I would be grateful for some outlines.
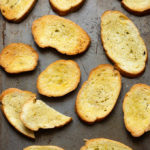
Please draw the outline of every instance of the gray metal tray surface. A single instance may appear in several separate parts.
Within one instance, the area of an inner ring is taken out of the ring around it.
[[[0,67],[0,92],[8,88],[14,87],[19,89],[32,91],[37,94],[37,98],[42,100],[57,110],[73,118],[72,122],[64,127],[55,129],[43,130],[36,131],[36,139],[32,140],[21,134],[12,127],[5,118],[0,110],[0,150],[21,150],[25,147],[31,145],[56,145],[62,147],[66,150],[79,150],[84,144],[83,139],[88,139],[101,137],[119,141],[131,147],[135,150],[150,150],[150,132],[148,132],[139,138],[133,138],[125,128],[123,119],[122,104],[125,93],[129,90],[131,86],[137,83],[145,83],[150,85],[150,65],[148,61],[145,72],[139,77],[133,79],[122,77],[122,89],[119,98],[115,107],[111,114],[101,122],[98,122],[92,125],[88,125],[82,122],[77,116],[75,112],[75,102],[77,94],[83,82],[87,80],[90,70],[91,70],[100,64],[111,64],[111,63],[106,56],[101,43],[100,34],[100,18],[103,12],[107,10],[119,10],[128,16],[137,26],[146,44],[149,52],[150,42],[150,15],[139,17],[133,15],[129,13],[121,7],[121,0],[86,0],[82,8],[77,11],[66,16],[65,17],[75,22],[88,32],[91,38],[91,44],[88,50],[83,54],[76,56],[69,56],[63,55],[51,48],[43,49],[39,48],[34,41],[31,32],[31,25],[34,20],[44,15],[51,14],[55,14],[50,5],[48,0],[38,0],[38,1],[33,10],[25,20],[18,24],[7,22],[0,13],[0,51],[7,45],[14,42],[20,42],[29,44],[35,48],[39,55],[39,63],[37,67],[34,71],[15,75],[8,74]],[[37,92],[36,83],[37,78],[40,72],[44,70],[49,64],[60,59],[71,59],[76,61],[80,66],[82,75],[80,84],[76,90],[65,96],[58,98],[49,98],[41,95]]]

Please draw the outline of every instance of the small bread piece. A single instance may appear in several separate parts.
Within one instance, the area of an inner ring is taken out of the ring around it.
[[[35,41],[38,45],[39,47],[43,48],[50,47],[54,48],[58,51],[63,54],[71,55],[75,55],[83,52],[87,49],[90,43],[90,38],[88,35],[81,27],[70,20],[58,16],[52,15],[46,15],[48,16],[44,16],[34,21],[32,25],[32,33]]]
[[[49,145],[45,146],[33,145],[34,146],[29,146],[23,149],[24,150],[64,150],[64,149],[57,146],[53,146]]]
[[[102,15],[101,20],[101,37],[103,45],[105,51],[107,56],[113,61],[119,71],[124,75],[130,77],[135,77],[141,74],[145,69],[147,58],[148,58],[147,51],[144,41],[143,41],[138,30],[131,20],[128,18],[122,13],[118,11],[107,11]]]
[[[58,0],[50,0],[50,3],[54,11],[56,11],[58,14],[63,16],[66,15],[71,12],[75,11],[80,8],[83,4],[85,0],[60,0],[62,1]]]
[[[135,84],[129,91],[125,96],[123,103],[124,120],[126,128],[130,132],[132,136],[137,137],[138,137],[144,134],[145,132],[150,131],[150,86],[143,84]]]
[[[62,96],[76,89],[80,81],[80,75],[81,77],[80,69],[78,65],[75,61],[69,60],[58,60],[48,66],[39,76],[37,82],[37,87],[40,94],[50,97],[57,97]]]
[[[1,51],[0,56],[0,65],[4,68],[6,72],[15,74],[18,73],[29,71],[30,71],[34,70],[37,65],[38,61],[38,53],[30,46],[26,44],[20,43],[13,43],[7,46]]]
[[[27,136],[31,138],[35,138],[34,133],[34,132],[30,130],[25,127],[20,119],[20,117],[21,109],[24,103],[31,99],[35,99],[36,95],[34,93],[27,91],[23,91],[15,88],[11,88],[6,90],[0,95],[0,100],[2,104],[2,109],[4,114],[11,125],[15,127],[18,131]]]
[[[30,100],[22,107],[21,118],[21,119],[25,126],[31,130],[36,131],[38,131],[40,128],[47,129],[58,127],[64,126],[72,120],[72,118],[64,115],[58,112],[52,108],[50,107],[40,100]]]
[[[23,20],[25,16],[29,13],[34,6],[37,1],[38,0],[0,0],[0,7],[2,15],[8,20],[14,22],[19,22]]]
[[[116,103],[121,89],[121,78],[120,73],[116,70],[115,70],[113,66],[108,64],[103,64],[105,65],[100,65],[96,68],[91,71],[87,81],[83,84],[77,96],[76,105],[76,111],[80,118],[84,121],[88,123],[93,123],[97,121],[99,121],[103,119],[110,114]]]
[[[127,146],[122,143],[116,141],[103,138],[95,138],[97,139],[93,139],[87,140],[88,141],[84,144],[86,145],[80,148],[82,149],[79,150],[131,150],[133,149]]]
[[[130,12],[135,14],[136,15],[142,15],[147,13],[150,12],[150,0],[122,0],[122,4],[124,8],[128,10]]]

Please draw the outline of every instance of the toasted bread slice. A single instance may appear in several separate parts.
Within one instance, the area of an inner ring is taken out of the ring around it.
[[[122,4],[124,8],[128,10],[128,11],[133,13],[137,15],[142,15],[146,13],[150,12],[150,0],[122,0]]]
[[[71,55],[75,55],[83,52],[87,49],[90,43],[90,38],[86,32],[79,26],[73,22],[69,20],[58,16],[52,15],[46,15],[48,16],[44,16],[34,21],[32,25],[32,33],[35,41],[38,45],[39,47],[43,48],[50,47],[54,48],[58,51],[63,54]]]
[[[26,15],[27,15],[34,6],[37,0],[0,0],[0,9],[2,14],[7,20],[15,22],[19,22],[23,20]]]
[[[73,118],[64,115],[58,112],[52,108],[50,107],[40,100],[30,100],[22,107],[21,118],[21,119],[25,126],[31,130],[36,131],[38,131],[40,128],[45,129],[49,129],[57,127],[60,127],[65,125],[71,121],[72,119]]]
[[[56,11],[58,14],[63,16],[66,15],[71,12],[75,11],[80,8],[83,4],[85,0],[61,0],[63,1],[57,0],[50,0],[50,3],[54,11]]]
[[[64,150],[64,149],[57,146],[53,146],[49,145],[45,146],[33,145],[34,146],[29,146],[23,149],[24,150]]]
[[[143,84],[135,84],[129,91],[125,96],[123,104],[124,119],[125,125],[127,129],[131,134],[132,136],[137,137],[138,137],[144,134],[145,132],[150,131],[150,86]]]
[[[30,46],[26,44],[20,43],[13,43],[7,46],[1,51],[0,56],[0,65],[4,68],[6,72],[11,73],[19,73],[23,72],[30,71],[34,70],[37,65],[38,61],[38,53]]]
[[[141,74],[145,69],[147,59],[148,55],[147,54],[147,50],[144,42],[140,35],[140,34],[133,22],[122,13],[118,11],[107,11],[102,15],[101,20],[101,35],[102,41],[106,54],[114,63],[120,72],[124,75],[130,77],[135,77]]]
[[[103,119],[110,114],[115,105],[117,100],[120,93],[121,87],[121,78],[120,74],[116,69],[115,71],[114,67],[108,64],[103,64],[105,65],[100,65],[96,68],[91,71],[87,81],[83,84],[77,96],[76,105],[76,111],[80,118],[84,121],[88,123],[93,123],[95,122]]]
[[[76,89],[80,81],[80,75],[81,75],[79,66],[78,65],[75,61],[69,60],[59,60],[49,65],[39,76],[37,82],[37,87],[40,94],[50,97],[55,97],[62,96]]]
[[[115,141],[103,138],[95,138],[97,139],[93,139],[87,140],[87,141],[85,145],[86,146],[81,147],[81,149],[79,150],[131,150],[133,149],[127,146],[122,143]]]
[[[34,132],[25,127],[20,119],[20,117],[21,109],[24,103],[31,99],[35,99],[36,95],[35,94],[28,91],[23,91],[15,88],[11,88],[6,90],[0,95],[0,100],[2,104],[2,109],[4,113],[4,114],[11,125],[15,127],[18,131],[27,136],[31,138],[35,138],[34,133]]]

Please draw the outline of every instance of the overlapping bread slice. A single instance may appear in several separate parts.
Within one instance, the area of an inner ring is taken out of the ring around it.
[[[7,20],[15,22],[20,22],[30,11],[34,6],[37,0],[0,0],[0,9],[2,14]]]
[[[19,73],[23,72],[30,71],[34,70],[37,65],[38,61],[38,53],[30,46],[26,44],[20,43],[14,43],[10,44],[3,49],[0,54],[0,65],[4,68],[6,72],[11,73]]]
[[[143,84],[135,84],[129,91],[125,96],[123,104],[124,119],[125,125],[127,129],[131,134],[132,136],[137,137],[138,137],[144,134],[145,132],[150,131],[150,86]]]
[[[35,100],[30,100],[26,103],[25,103],[23,107],[22,106],[21,119],[22,121],[26,127],[34,131],[38,131],[40,128],[44,129],[48,129],[52,128],[59,127],[63,126],[70,122],[73,119],[70,117],[66,116],[62,114],[50,107],[40,100],[37,100],[33,99]]]
[[[96,68],[91,71],[87,81],[83,84],[77,96],[76,105],[76,111],[80,118],[84,121],[88,123],[92,123],[96,121],[100,120],[104,118],[108,115],[110,114],[116,103],[121,89],[121,78],[120,74],[116,69],[115,71],[114,67],[108,64],[103,64],[105,65],[100,65]]]
[[[107,56],[111,59],[122,74],[129,77],[135,77],[142,73],[145,69],[147,57],[147,50],[144,42],[140,35],[139,31],[138,30],[132,21],[126,16],[122,13],[118,11],[107,11],[102,15],[101,20],[101,37],[103,45],[105,51]]]
[[[81,149],[79,150],[131,150],[133,149],[127,146],[122,143],[116,141],[103,138],[96,138],[98,139],[93,139],[87,140],[86,144],[84,145],[86,146],[81,147]]]
[[[50,47],[54,48],[58,51],[63,54],[71,55],[75,55],[83,52],[87,49],[90,43],[90,38],[88,35],[81,27],[70,20],[54,15],[46,15],[34,21],[32,25],[32,33],[35,41],[38,45],[39,47],[43,48]]]
[[[22,107],[24,104],[26,102],[31,99],[35,99],[36,95],[34,93],[27,91],[23,91],[15,88],[11,88],[6,90],[0,95],[0,100],[2,104],[2,109],[4,114],[11,125],[15,127],[18,131],[27,136],[31,138],[35,138],[34,133],[34,132],[25,127],[20,119],[20,115]]]
[[[51,5],[54,10],[55,11],[60,15],[67,15],[67,14],[76,10],[81,7],[85,0],[60,0],[62,1],[58,0],[50,0],[50,3]]]
[[[40,94],[50,97],[55,97],[62,96],[76,89],[80,81],[80,75],[81,75],[79,66],[78,65],[75,61],[69,60],[58,60],[48,66],[39,76],[37,82],[37,87]]]
[[[24,150],[64,150],[64,149],[57,146],[53,146],[49,145],[45,146],[33,145],[34,146],[29,146],[23,149]]]
[[[150,11],[150,0],[122,0],[122,3],[123,7],[126,7],[124,8],[131,12],[137,15],[141,15],[146,13]]]

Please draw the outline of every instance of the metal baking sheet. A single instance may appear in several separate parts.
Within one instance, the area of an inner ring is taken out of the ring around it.
[[[54,108],[59,111],[65,114],[73,117],[73,122],[64,127],[58,129],[42,130],[36,132],[36,139],[34,140],[27,138],[15,130],[8,122],[0,110],[0,150],[21,150],[25,147],[31,145],[49,145],[47,144],[57,145],[66,149],[64,150],[79,150],[82,145],[84,145],[83,139],[88,139],[100,137],[108,138],[110,139],[119,141],[130,146],[135,150],[150,150],[150,132],[146,133],[140,138],[133,138],[125,129],[123,120],[122,103],[125,94],[133,84],[141,82],[141,83],[145,83],[150,85],[150,67],[149,62],[146,67],[146,70],[140,77],[132,79],[122,77],[122,90],[115,108],[112,112],[107,118],[100,122],[96,123],[92,125],[88,125],[82,122],[77,116],[75,112],[75,102],[77,94],[82,84],[88,77],[90,70],[101,64],[111,63],[106,57],[101,43],[100,36],[100,18],[103,12],[107,10],[120,10],[130,18],[135,23],[139,30],[146,44],[149,52],[150,42],[150,14],[142,17],[138,17],[131,14],[126,11],[121,7],[120,0],[86,0],[86,1],[81,9],[74,13],[70,14],[64,17],[70,19],[78,24],[87,31],[90,36],[92,40],[90,48],[84,53],[80,55],[71,57],[71,56],[62,55],[53,49],[50,48],[46,49],[40,49],[35,43],[32,36],[31,31],[31,25],[34,20],[44,15],[51,14],[55,14],[52,10],[49,4],[49,0],[39,0],[33,10],[26,19],[22,22],[18,24],[14,24],[7,21],[0,15],[0,50],[4,47],[10,43],[15,42],[21,42],[26,43],[32,45],[36,49],[39,54],[39,62],[38,66],[35,71],[20,74],[16,75],[12,75],[8,74],[2,69],[0,69],[0,92],[7,88],[14,87],[19,88],[23,90],[28,90],[33,92],[37,94],[37,98],[41,99]],[[81,81],[78,88],[73,92],[63,97],[57,98],[50,98],[42,96],[37,92],[36,83],[37,78],[40,72],[46,68],[49,64],[60,59],[72,59],[76,61],[79,65],[81,69],[82,75]]]

